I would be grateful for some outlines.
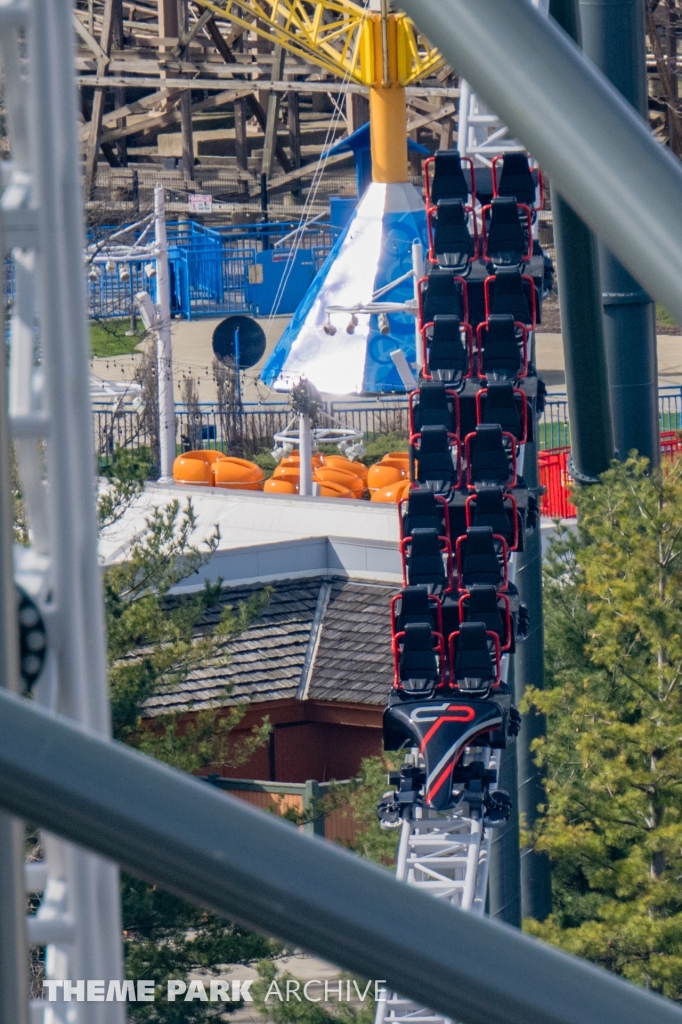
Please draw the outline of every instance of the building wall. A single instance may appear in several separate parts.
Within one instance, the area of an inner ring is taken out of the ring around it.
[[[240,735],[246,736],[255,725],[260,725],[267,717],[274,728],[267,743],[256,751],[249,760],[237,766],[224,765],[220,773],[224,777],[295,783],[311,780],[322,782],[352,778],[356,775],[364,758],[382,754],[382,708],[370,706],[357,706],[307,701],[275,702],[270,706],[252,705],[234,734],[237,743]]]

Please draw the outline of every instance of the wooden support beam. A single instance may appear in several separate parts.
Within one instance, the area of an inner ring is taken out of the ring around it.
[[[168,89],[178,90],[187,89],[217,91],[224,88],[227,80],[248,80],[248,76],[243,74],[217,74],[212,78],[207,77],[188,79],[173,78],[160,80],[157,62],[147,62],[150,66],[150,74],[146,76],[111,74],[107,78],[96,75],[78,75],[75,82],[79,87],[120,86],[157,89],[162,86]],[[368,94],[368,87],[355,83],[344,85],[336,81],[288,81],[269,83],[267,88],[280,92],[296,91],[303,93],[332,93],[338,95],[341,91]],[[459,97],[459,89],[445,89],[426,87],[421,90],[408,86],[406,93],[408,100],[420,95],[429,96],[442,96],[453,99]],[[153,76],[153,68],[156,68],[157,74]],[[263,123],[265,123],[265,113],[263,113]]]
[[[114,128],[102,134],[102,140],[107,142],[134,135],[154,132],[173,124],[181,122],[181,109],[166,111],[157,111],[136,122],[128,123],[124,129]],[[249,92],[248,85],[243,91],[230,90],[222,92],[208,98],[191,106],[192,117],[203,111],[218,107],[224,104],[246,96]],[[186,95],[191,95],[188,91]]]
[[[301,168],[300,114],[299,93],[295,91],[289,91],[287,95],[288,110],[287,111],[287,123],[289,135],[289,144],[291,155],[291,161],[294,169]]]
[[[222,35],[213,17],[206,25],[206,29],[220,54],[226,63],[230,64],[234,63],[234,56],[230,47]],[[256,117],[263,133],[266,129],[267,117],[265,112],[255,96],[251,95],[247,99],[247,104],[252,115]],[[293,169],[284,148],[279,140],[275,140],[274,150],[275,156],[286,174]]]
[[[237,99],[234,104],[234,118],[236,150],[236,162],[238,170],[248,170],[248,164],[247,115],[247,105],[245,99]]]
[[[407,128],[408,132],[416,131],[419,127],[424,127],[441,122],[446,118],[452,118],[456,111],[456,105],[453,103],[447,103],[438,110],[429,113],[421,115],[408,121]]]
[[[357,93],[349,93],[346,97],[346,119],[349,136],[350,135],[369,121],[369,103],[367,98],[361,94]]]
[[[109,58],[98,42],[78,16],[75,10],[72,14],[73,23],[76,31],[88,48],[95,56],[97,60],[102,62],[105,66],[109,63]]]
[[[180,33],[178,11],[178,4],[177,0],[158,0],[158,36],[165,39],[173,38],[177,40]]]
[[[125,44],[123,21],[123,7],[122,0],[114,0],[113,22],[112,29],[112,51],[123,51]],[[126,137],[122,136],[117,143],[116,149],[120,165],[124,167],[128,166],[127,141]],[[116,108],[124,107],[126,102],[125,87],[119,87],[114,90],[114,104]],[[116,122],[118,128],[125,128],[126,120],[124,116]]]
[[[180,103],[182,146],[182,172],[192,180],[194,179],[194,156],[192,110],[191,92],[183,91],[180,96]],[[176,0],[176,7],[178,22],[178,30],[182,39],[187,35],[188,21],[188,13],[187,0]]]
[[[270,91],[268,98],[266,122],[261,172],[269,178],[272,176],[279,118],[281,93],[274,91]],[[276,44],[274,50],[274,57],[271,78],[272,82],[281,81],[283,77],[284,65],[286,52],[280,44]]]
[[[268,184],[268,192],[270,196],[277,192],[289,191],[292,183],[298,183],[307,178],[311,178],[315,173],[318,166],[317,160],[314,162],[285,174],[273,178]],[[342,153],[328,158],[324,164],[327,168],[352,159],[352,154]],[[260,196],[260,186],[250,193],[251,198],[256,198]]]
[[[196,36],[206,25],[213,16],[213,12],[208,9],[206,9],[197,20],[193,23],[191,27],[182,34],[177,45],[171,51],[174,56],[181,56]]]
[[[90,132],[86,150],[85,169],[85,187],[86,197],[90,200],[94,188],[100,140],[102,117],[105,98],[105,91],[103,87],[97,87],[95,91],[90,126]],[[108,59],[111,49],[113,25],[115,9],[113,0],[104,0],[104,12],[102,28],[99,44],[104,53],[108,64]],[[98,64],[98,78],[106,75],[107,66],[103,58]]]

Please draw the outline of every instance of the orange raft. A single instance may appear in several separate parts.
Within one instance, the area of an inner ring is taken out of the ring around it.
[[[257,465],[249,461],[226,455],[214,450],[199,450],[185,453],[175,459],[173,467],[173,478],[177,483],[213,486],[233,490],[262,491],[265,477],[264,471]]]

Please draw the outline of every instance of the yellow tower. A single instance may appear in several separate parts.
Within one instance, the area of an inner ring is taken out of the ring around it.
[[[405,14],[389,12],[389,0],[374,0],[378,10],[370,10],[351,0],[228,0],[219,6],[210,0],[195,0],[199,5],[212,11],[215,15],[256,33],[340,77],[369,87],[373,181],[385,184],[408,182],[407,129],[405,88],[432,74],[445,63],[441,55],[418,34],[414,25]]]
[[[399,55],[400,21],[405,20],[403,16],[397,16],[384,10],[380,15],[374,15],[369,26],[372,37],[374,79],[370,85],[370,121],[373,181],[383,183],[408,182],[407,125],[405,88],[401,80]]]

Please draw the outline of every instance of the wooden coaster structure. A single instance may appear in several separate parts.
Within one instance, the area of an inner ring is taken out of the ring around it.
[[[345,0],[298,4],[291,0],[244,0],[218,4],[197,0],[76,0],[73,17],[77,38],[77,77],[84,115],[80,138],[85,156],[86,199],[93,199],[98,181],[110,180],[109,197],[116,204],[116,182],[130,181],[133,167],[139,174],[141,188],[149,172],[161,173],[166,186],[182,192],[202,191],[243,203],[261,198],[261,174],[267,175],[269,196],[296,191],[315,175],[320,154],[337,135],[350,134],[369,120],[369,97],[394,97],[389,75],[406,103],[406,130],[412,138],[443,147],[451,145],[458,94],[453,74],[436,51],[416,33],[409,19],[374,0],[367,5]],[[164,154],[179,161],[179,169],[160,168]],[[326,168],[349,160],[347,154],[328,158]],[[204,131],[202,122],[229,126]],[[401,68],[394,67],[394,53],[400,51]],[[391,69],[381,64],[391,50]]]

